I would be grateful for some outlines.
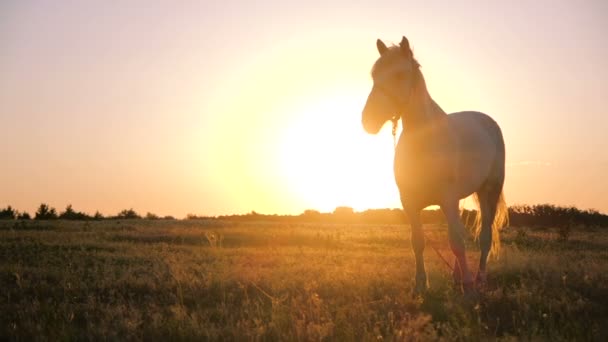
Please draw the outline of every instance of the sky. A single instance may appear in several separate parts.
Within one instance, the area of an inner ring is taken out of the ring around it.
[[[503,129],[507,151],[505,194],[508,204],[550,203],[597,209],[608,214],[608,160],[606,94],[608,87],[608,1],[354,1],[9,1],[0,2],[0,208],[7,205],[33,213],[42,201],[61,211],[69,203],[77,210],[114,214],[123,209],[182,217],[187,214],[216,215],[248,212],[298,214],[309,208],[328,212],[339,206],[350,206],[358,210],[401,206],[392,173],[393,143],[389,124],[377,135],[366,135],[361,126],[361,111],[371,87],[370,68],[378,56],[375,39],[397,44],[403,35],[407,36],[424,74],[431,95],[445,111],[478,110],[491,115]]]

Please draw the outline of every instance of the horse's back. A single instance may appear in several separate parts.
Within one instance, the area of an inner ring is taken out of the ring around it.
[[[447,115],[449,124],[461,143],[465,144],[465,148],[469,148],[473,145],[485,147],[490,147],[497,152],[500,159],[504,160],[505,148],[501,129],[494,119],[485,113],[474,111],[462,111]]]
[[[447,115],[448,120],[450,124],[456,126],[460,129],[466,130],[466,126],[470,129],[481,129],[491,132],[495,130],[501,131],[499,127],[495,120],[487,114],[481,112],[475,111],[460,111]]]

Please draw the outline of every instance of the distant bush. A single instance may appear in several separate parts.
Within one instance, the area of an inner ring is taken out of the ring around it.
[[[17,219],[22,220],[30,220],[31,218],[29,214],[30,213],[24,212],[22,212],[17,215]]]
[[[586,226],[608,227],[608,215],[604,215],[593,209],[587,210],[582,210],[575,207],[565,207],[548,204],[542,204],[538,205],[516,205],[509,207],[510,224],[514,226],[530,226],[563,228],[577,225]]]
[[[339,216],[348,217],[354,215],[354,213],[355,213],[353,208],[344,206],[339,206],[341,207],[336,207],[333,213],[334,215]]]
[[[338,220],[342,221],[346,223],[352,223],[357,222],[358,218],[353,208],[344,206],[338,206],[340,207],[336,207],[333,213],[333,217]]]
[[[323,221],[324,217],[324,215],[320,212],[316,210],[308,209],[303,212],[303,213],[299,215],[299,219],[305,222],[313,222],[315,223]]]
[[[153,213],[148,212],[145,217],[148,220],[157,220],[161,218],[157,215]]]
[[[320,216],[321,214],[318,210],[308,209],[309,210],[305,210],[301,215],[302,216]]]
[[[0,220],[11,220],[16,218],[17,214],[17,213],[10,205],[5,208],[6,209],[1,209],[0,212]]]
[[[103,220],[105,218],[103,214],[102,214],[98,211],[97,210],[93,216],[93,219],[96,220]]]
[[[185,219],[188,220],[192,220],[209,219],[214,219],[214,217],[205,216],[201,215],[198,215],[190,213],[188,214],[187,214]],[[242,217],[243,215],[231,215],[233,216]],[[245,215],[247,217],[252,214],[247,214],[249,215]],[[257,215],[259,214],[254,214]]]
[[[38,209],[35,215],[35,219],[38,220],[44,220],[57,219],[58,217],[55,208],[49,207],[46,203],[42,203]]]
[[[60,219],[71,220],[87,220],[92,218],[88,215],[82,212],[78,212],[73,209],[71,204],[69,204],[66,208],[64,212],[62,212],[59,216]]]
[[[141,216],[138,214],[131,208],[132,209],[127,209],[123,210],[117,214],[114,218],[119,219],[141,219]]]

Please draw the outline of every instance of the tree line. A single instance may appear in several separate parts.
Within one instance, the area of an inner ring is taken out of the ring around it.
[[[243,215],[230,215],[214,217],[204,217],[190,216],[191,219],[202,218],[232,221],[260,221],[283,222],[318,223],[367,224],[409,224],[409,219],[401,209],[373,209],[357,212],[349,207],[338,207],[331,213],[323,213],[316,210],[307,210],[299,215],[266,215],[253,212]],[[558,206],[550,204],[541,204],[537,205],[514,205],[509,207],[509,225],[521,227],[562,227],[567,226],[608,227],[608,216],[594,209],[584,210],[574,207]],[[421,211],[421,222],[428,224],[443,224],[447,223],[441,209],[428,209]],[[461,213],[461,217],[465,225],[473,226],[478,211],[465,209]]]
[[[209,216],[200,216],[189,214],[184,218],[189,220],[200,219],[244,222],[251,221],[308,223],[374,224],[398,224],[409,223],[408,219],[401,209],[371,209],[358,212],[349,207],[337,207],[332,213],[323,213],[316,210],[307,210],[299,215],[272,215],[260,214],[254,211],[247,214],[237,215]],[[584,210],[573,207],[558,206],[550,204],[541,204],[537,205],[514,205],[509,207],[510,226],[545,227],[585,226],[590,227],[608,227],[608,216],[594,209]],[[171,216],[161,217],[149,212],[145,215],[141,215],[132,209],[124,209],[115,215],[105,216],[98,211],[93,215],[74,210],[72,205],[68,205],[63,211],[59,212],[43,202],[32,217],[26,212],[20,212],[14,209],[10,205],[0,211],[0,219],[19,220],[53,220],[57,219],[70,220],[101,220],[124,219],[146,219],[150,220],[163,219],[176,219]],[[440,209],[432,210],[422,210],[421,217],[422,223],[438,224],[447,223]],[[461,214],[463,221],[468,225],[472,225],[477,214],[476,210],[463,210]]]
[[[97,211],[92,215],[79,211],[74,210],[71,204],[66,207],[64,211],[58,213],[56,209],[43,202],[38,208],[33,217],[29,213],[16,210],[9,205],[5,208],[0,210],[0,220],[28,220],[32,219],[37,220],[54,220],[58,219],[69,220],[95,220],[118,219],[175,219],[171,216],[167,216],[161,217],[155,214],[149,212],[144,216],[140,215],[132,209],[124,209],[115,215],[105,216],[98,211]]]

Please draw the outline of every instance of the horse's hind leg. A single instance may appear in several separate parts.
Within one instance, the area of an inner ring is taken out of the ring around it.
[[[497,186],[487,185],[477,192],[477,193],[481,215],[481,228],[479,236],[479,244],[481,252],[478,272],[476,278],[476,283],[479,285],[485,285],[487,278],[487,274],[486,269],[488,257],[492,246],[492,224],[493,224],[497,209],[497,205],[502,190],[502,186]]]
[[[465,238],[467,234],[466,230],[460,219],[458,200],[453,200],[443,203],[441,206],[448,223],[448,230],[450,246],[457,260],[456,262],[459,266],[460,270],[460,277],[465,293],[473,291],[474,293],[473,278],[468,266],[466,259],[465,242]],[[456,268],[454,272],[458,272]]]

